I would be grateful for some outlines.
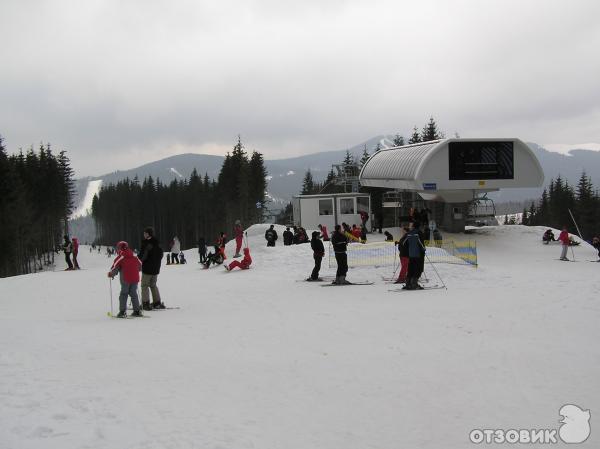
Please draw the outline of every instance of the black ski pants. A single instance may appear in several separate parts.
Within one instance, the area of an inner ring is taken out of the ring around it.
[[[315,280],[318,278],[322,260],[323,257],[319,255],[314,255],[313,258],[314,256],[315,265],[311,274],[311,279]]]
[[[346,276],[348,270],[347,257],[347,253],[345,252],[335,252],[335,259],[336,257],[337,266],[336,277],[342,276]]]

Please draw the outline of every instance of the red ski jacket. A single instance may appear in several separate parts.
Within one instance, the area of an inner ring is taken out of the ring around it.
[[[113,277],[120,271],[122,282],[129,284],[139,283],[140,279],[139,271],[141,270],[142,262],[133,253],[131,249],[127,248],[127,249],[120,251],[114,261],[110,272]]]
[[[562,243],[562,245],[568,245],[570,244],[569,233],[566,231],[564,230],[560,232],[559,239]]]

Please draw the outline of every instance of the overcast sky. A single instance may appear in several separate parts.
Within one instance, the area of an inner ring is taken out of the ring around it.
[[[269,159],[349,147],[380,134],[409,134],[413,126],[422,127],[432,114],[448,136],[457,132],[463,137],[517,137],[542,144],[600,142],[600,1],[508,0],[493,1],[261,0],[155,0],[54,0],[50,1],[6,0],[0,1],[0,133],[9,152],[46,142],[67,151],[78,177],[131,168],[166,156],[187,152],[226,154],[240,133],[247,149],[260,151]]]

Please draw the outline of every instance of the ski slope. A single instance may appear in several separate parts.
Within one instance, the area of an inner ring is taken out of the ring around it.
[[[313,265],[310,245],[283,247],[281,233],[277,248],[266,248],[263,236],[267,225],[256,225],[247,232],[254,262],[251,270],[226,272],[221,266],[201,271],[195,250],[186,251],[187,265],[163,266],[158,283],[164,302],[182,309],[146,313],[151,319],[116,320],[105,316],[110,307],[110,282],[106,276],[111,260],[82,247],[79,259],[84,270],[73,272],[60,271],[0,279],[0,449],[140,448],[322,449],[470,448],[469,431],[478,428],[558,428],[558,409],[569,402],[591,410],[592,418],[600,411],[600,340],[599,271],[595,250],[585,243],[574,249],[577,262],[559,262],[560,245],[541,245],[542,227],[505,226],[482,228],[468,238],[477,239],[479,268],[439,264],[435,267],[449,289],[392,293],[380,277],[390,275],[392,268],[351,268],[348,280],[374,280],[373,286],[321,288],[318,283],[295,282],[308,276]],[[592,424],[592,435],[581,447],[598,447],[600,432]],[[439,282],[431,266],[425,268],[430,285]],[[118,281],[112,283],[115,308],[117,303]],[[227,255],[233,255],[233,241],[227,245]],[[334,274],[325,265],[320,274]]]

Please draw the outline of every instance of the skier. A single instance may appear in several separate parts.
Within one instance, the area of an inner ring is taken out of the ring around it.
[[[222,250],[218,245],[214,245],[214,252],[209,253],[204,264],[205,269],[209,268],[211,264],[222,264],[224,261],[224,259]]]
[[[243,236],[243,229],[241,223],[239,219],[235,221],[234,232],[236,244],[236,248],[234,258],[241,257],[240,250],[242,246]]]
[[[64,242],[62,248],[64,252],[65,256],[65,260],[68,266],[68,268],[64,271],[70,271],[74,269],[71,261],[72,243],[68,236],[69,235],[64,235]]]
[[[80,267],[77,260],[79,246],[79,242],[77,237],[73,237],[72,240],[72,247],[73,261],[74,269],[78,270],[81,268]]]
[[[549,244],[549,242],[554,241],[556,241],[555,235],[551,229],[547,229],[549,230],[546,230],[542,238],[544,244]]]
[[[408,270],[409,260],[409,255],[407,239],[408,229],[405,225],[403,228],[403,235],[397,243],[399,251],[400,262],[401,266],[400,272],[398,278],[394,283],[405,283]]]
[[[267,247],[275,247],[275,243],[278,237],[276,230],[274,229],[274,225],[270,225],[270,227],[265,233],[265,238],[267,241]]]
[[[321,236],[324,242],[325,241],[330,241],[327,228],[325,225],[320,224],[319,223],[318,228],[321,232]]]
[[[348,239],[340,225],[336,225],[335,230],[331,238],[337,264],[336,279],[331,284],[339,285],[350,284],[345,278],[348,270],[347,257],[347,249]]]
[[[407,241],[409,257],[408,271],[407,275],[406,284],[402,289],[410,290],[423,289],[423,287],[418,284],[418,280],[422,272],[421,263],[421,259],[424,259],[425,248],[419,231],[419,222],[410,222],[410,229],[407,235]]]
[[[126,242],[121,241],[116,244],[117,255],[107,276],[113,279],[118,272],[120,278],[121,290],[119,296],[119,309],[118,318],[126,318],[127,297],[130,296],[134,310],[132,316],[138,317],[142,315],[138,298],[137,287],[140,280],[139,273],[142,263],[133,253]]]
[[[310,277],[306,281],[316,281],[321,280],[319,277],[319,270],[320,272],[322,258],[324,257],[325,252],[323,243],[320,239],[320,233],[317,231],[312,232],[311,247],[313,251],[313,256],[315,264]]]
[[[564,261],[568,261],[567,254],[568,248],[570,244],[570,240],[566,225],[565,227],[564,225],[558,239],[561,243],[562,247],[561,248],[561,253],[560,260]]]
[[[157,280],[163,255],[163,251],[160,247],[158,241],[154,236],[154,230],[151,226],[144,229],[140,252],[140,257],[142,264],[141,294],[142,296],[142,308],[145,310],[160,309],[164,309],[165,305],[161,301],[160,293],[157,284]],[[152,305],[150,302],[150,291],[152,295]]]
[[[186,264],[187,262],[185,258],[185,254],[182,252],[180,252],[179,257],[180,264]]]
[[[293,244],[294,234],[291,232],[289,227],[286,227],[286,229],[283,233],[283,236],[284,246],[289,246]]]
[[[171,253],[171,263],[175,264],[179,264],[180,263],[179,258],[179,254],[181,250],[181,247],[180,242],[177,236],[175,236],[172,241],[170,249]]]
[[[244,256],[241,262],[236,260],[232,261],[229,265],[224,265],[227,271],[230,271],[237,267],[243,270],[249,269],[250,266],[252,262],[252,259],[250,255],[249,249],[250,248],[246,247],[243,249],[244,255]]]
[[[198,241],[199,262],[201,264],[206,262],[206,254],[207,250],[205,238],[204,237],[200,237]]]
[[[353,223],[351,233],[353,237],[354,237],[356,241],[360,242],[361,238],[361,230],[354,224]]]

